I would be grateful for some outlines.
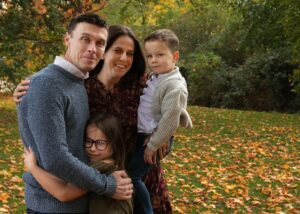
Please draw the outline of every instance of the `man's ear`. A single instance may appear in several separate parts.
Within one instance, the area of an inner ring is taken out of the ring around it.
[[[173,51],[173,58],[176,63],[178,61],[180,56],[179,51],[175,51],[174,53]]]
[[[71,37],[71,36],[67,31],[64,36],[64,43],[67,48],[69,45],[69,41]]]

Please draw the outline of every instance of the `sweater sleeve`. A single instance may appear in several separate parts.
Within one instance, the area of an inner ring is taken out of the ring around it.
[[[158,149],[172,136],[175,131],[179,126],[180,122],[180,116],[182,112],[186,107],[187,99],[187,93],[179,87],[172,88],[172,89],[166,92],[161,103],[161,112],[162,116],[158,123],[156,130],[152,134],[147,145],[148,148],[154,151]]]
[[[31,83],[27,101],[30,101],[27,111],[27,118],[32,137],[34,140],[35,153],[38,155],[39,163],[44,169],[64,180],[73,183],[79,187],[96,192],[97,194],[109,196],[114,194],[116,187],[116,182],[113,176],[107,176],[103,175],[96,170],[88,166],[73,155],[69,150],[69,146],[67,142],[66,123],[64,115],[65,115],[65,110],[64,106],[66,101],[61,92],[49,79],[37,78],[31,81]]]

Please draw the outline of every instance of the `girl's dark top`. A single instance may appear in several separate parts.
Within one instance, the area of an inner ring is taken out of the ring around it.
[[[120,119],[125,136],[126,150],[128,156],[133,153],[136,145],[137,137],[137,113],[140,96],[146,83],[143,79],[139,82],[133,83],[128,88],[117,84],[112,91],[107,91],[102,83],[97,80],[97,73],[92,73],[89,78],[85,80],[85,84],[87,91],[89,102],[90,114],[103,113],[107,112],[115,115]],[[165,214],[172,213],[167,187],[163,177],[163,169],[158,165],[153,167],[144,177],[144,181],[148,189],[152,201],[152,205],[155,213]]]
[[[133,212],[133,201],[132,199],[121,201],[123,200],[117,200],[93,193],[90,194],[89,207],[89,214],[98,214],[100,210],[100,212],[105,211],[106,214],[132,214]],[[100,161],[90,165],[94,168],[100,171],[101,173],[106,174],[110,174],[119,169],[117,166],[113,164],[112,160],[111,163],[107,163]]]

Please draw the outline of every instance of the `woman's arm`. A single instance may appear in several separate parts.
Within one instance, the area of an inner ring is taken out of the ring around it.
[[[25,167],[35,178],[44,189],[53,196],[57,199],[62,202],[65,202],[73,200],[80,197],[88,192],[86,191],[88,190],[84,190],[70,183],[68,183],[51,174],[37,165],[37,162],[34,154],[31,148],[25,148],[24,157],[24,163]]]
[[[13,99],[16,104],[17,104],[21,102],[21,97],[26,94],[29,88],[30,80],[28,79],[21,81],[17,86],[14,91],[13,95]]]

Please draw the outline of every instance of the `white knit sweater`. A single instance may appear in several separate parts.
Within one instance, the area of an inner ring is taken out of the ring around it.
[[[155,151],[161,147],[165,142],[169,140],[179,126],[179,125],[183,126],[187,128],[192,128],[192,122],[190,117],[186,109],[187,105],[188,94],[187,85],[185,80],[182,76],[180,72],[178,67],[174,68],[176,69],[165,75],[163,79],[158,83],[154,96],[152,108],[152,112],[155,119],[158,123],[157,127],[152,134],[147,145],[149,149]]]

